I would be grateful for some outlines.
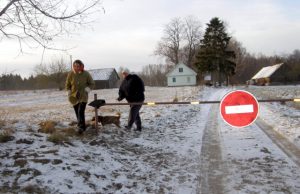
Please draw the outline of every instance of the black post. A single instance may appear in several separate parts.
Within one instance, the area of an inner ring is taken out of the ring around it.
[[[98,111],[97,107],[93,108],[95,109],[95,129],[98,130]],[[97,94],[94,94],[94,100],[97,100]]]

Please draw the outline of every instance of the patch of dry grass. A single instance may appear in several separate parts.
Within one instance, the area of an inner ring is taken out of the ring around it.
[[[49,159],[32,159],[31,161],[35,162],[36,163],[47,164],[51,162],[51,160]]]
[[[15,137],[11,134],[13,134],[13,130],[11,129],[7,129],[0,131],[0,143],[4,143],[10,141],[12,141],[14,138]]]
[[[50,134],[59,133],[64,134],[66,136],[75,136],[77,133],[75,128],[71,126],[72,127],[62,128],[58,128],[57,125],[58,123],[54,121],[50,120],[42,122],[39,124],[40,128],[39,127],[38,132]]]
[[[177,93],[177,90],[175,94],[175,95],[172,100],[172,102],[178,102],[179,100]]]
[[[27,185],[26,187],[22,188],[22,190],[20,191],[27,193],[31,193],[42,194],[47,193],[47,191],[41,188],[37,185]]]
[[[40,128],[39,128],[38,132],[49,134],[50,134],[47,140],[56,144],[70,144],[69,139],[69,137],[73,137],[77,135],[77,132],[75,128],[71,126],[66,128],[57,128],[58,122],[50,120],[46,120],[48,121],[44,121],[39,124]]]
[[[7,116],[8,113],[6,111],[2,110],[0,110],[0,129],[4,127],[5,127],[6,123],[7,124],[6,120]]]
[[[14,165],[15,167],[18,166],[22,168],[28,163],[26,159],[17,159],[19,160],[15,160]]]
[[[292,106],[295,108],[300,110],[300,102],[294,102],[294,104]]]
[[[47,138],[47,140],[56,144],[61,144],[65,142],[68,142],[68,137],[64,134],[57,132],[53,133]]]
[[[55,126],[57,125],[57,122],[50,120],[46,120],[48,121],[44,121],[40,123],[39,122],[40,129],[38,129],[38,132],[47,133],[47,134],[51,134],[55,132],[56,132],[56,130]]]
[[[4,120],[0,119],[0,129],[4,127],[6,124],[6,122]]]
[[[76,129],[72,127],[67,127],[69,128],[64,128],[58,129],[56,130],[66,135],[67,136],[76,136],[77,134],[77,133]]]

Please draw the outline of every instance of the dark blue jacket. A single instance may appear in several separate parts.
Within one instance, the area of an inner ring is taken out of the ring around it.
[[[119,100],[121,100],[125,98],[128,102],[143,102],[145,98],[144,95],[144,90],[145,92],[144,85],[144,84],[141,78],[138,76],[134,74],[129,74],[123,81],[119,89]]]

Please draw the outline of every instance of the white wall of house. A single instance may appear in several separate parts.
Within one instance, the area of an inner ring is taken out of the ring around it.
[[[167,82],[168,86],[192,86],[196,85],[196,72],[194,71],[190,68],[183,64],[179,64],[175,66],[174,69],[167,74]]]

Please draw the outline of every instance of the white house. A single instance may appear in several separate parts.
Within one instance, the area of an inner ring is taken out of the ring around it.
[[[196,85],[196,77],[197,73],[192,69],[185,65],[181,63],[175,66],[173,70],[170,71],[167,75],[167,82],[168,86],[192,86]]]

